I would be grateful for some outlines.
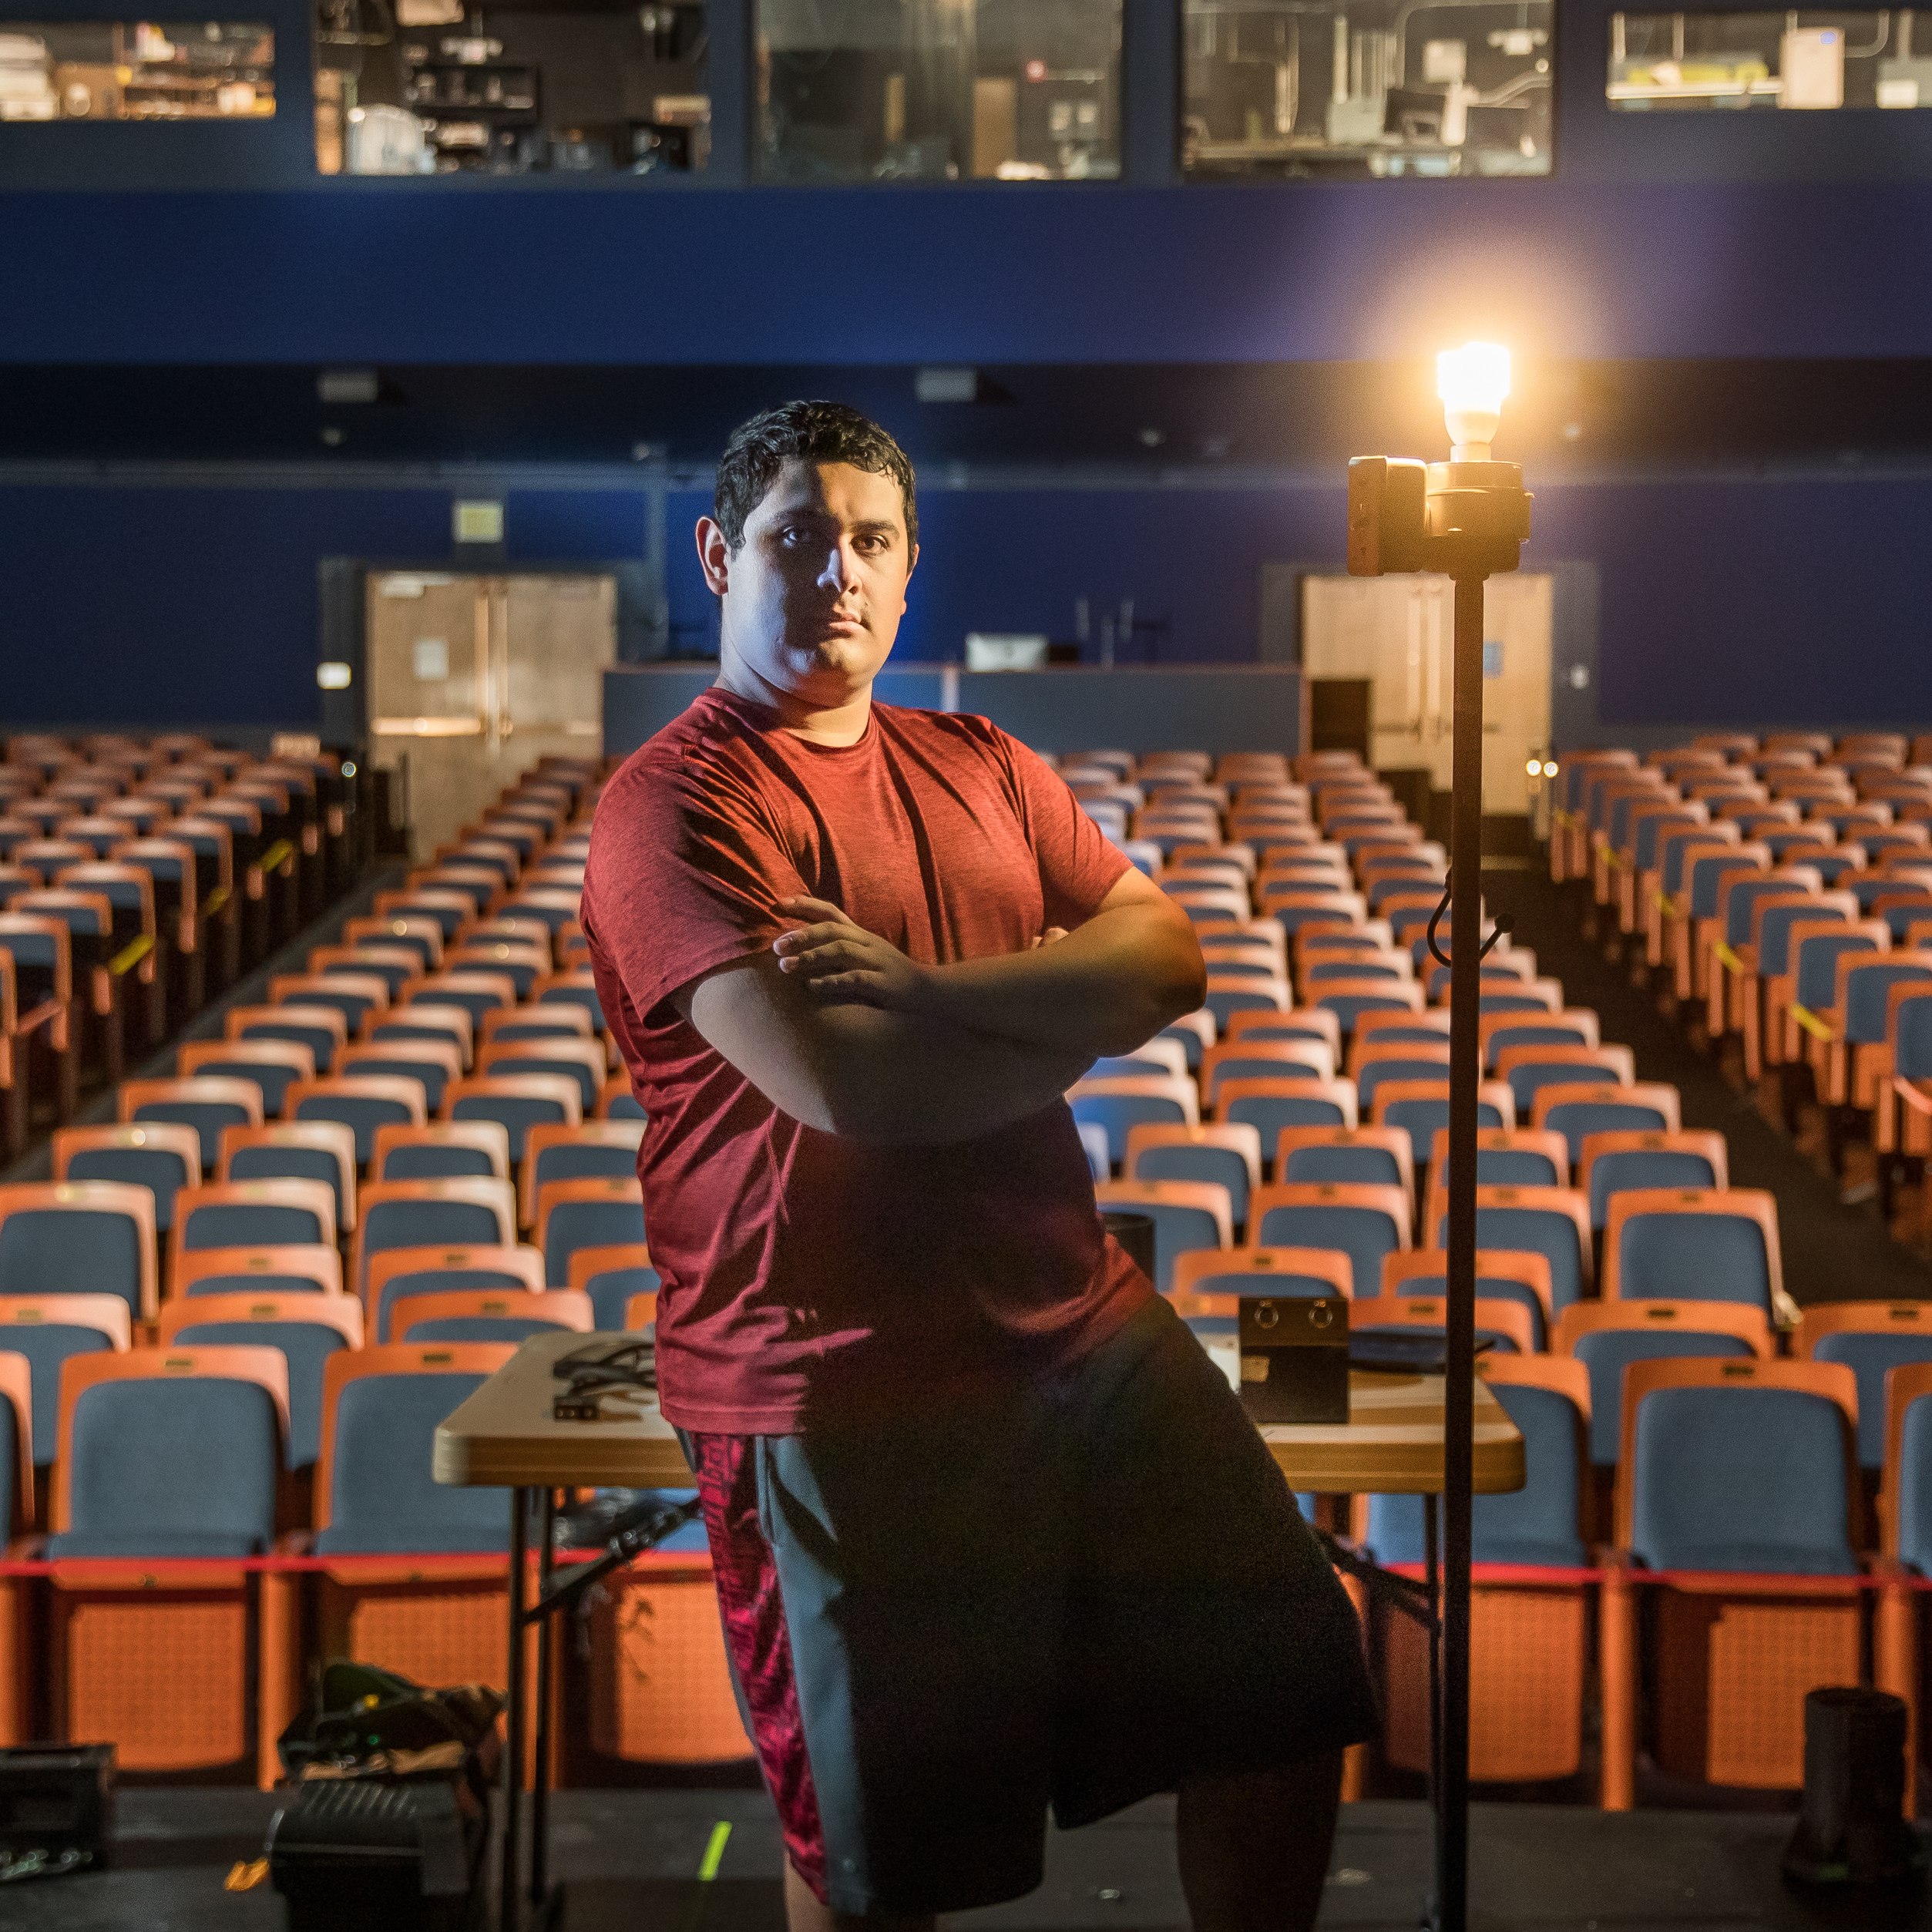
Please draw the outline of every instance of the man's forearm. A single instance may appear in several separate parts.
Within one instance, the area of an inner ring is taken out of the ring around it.
[[[1199,952],[1184,915],[1157,905],[1133,904],[1100,912],[1061,940],[1025,953],[966,961],[929,969],[930,1012],[977,1033],[1091,1057],[1131,1052],[1178,1016],[1199,1007],[1205,993]]]
[[[991,1036],[937,1019],[852,1006],[827,1010],[818,1016],[828,1060],[818,1079],[820,1117],[806,1122],[842,1137],[884,1144],[943,1144],[976,1137],[1033,1113],[1057,1100],[1091,1063],[1092,1054]]]
[[[943,1144],[976,1137],[1051,1104],[1084,1071],[1092,1057],[977,1033],[932,1015],[890,1011],[858,1004],[819,1006],[767,955],[713,975],[674,999],[679,1011],[779,1110],[821,1132],[880,1144]]]

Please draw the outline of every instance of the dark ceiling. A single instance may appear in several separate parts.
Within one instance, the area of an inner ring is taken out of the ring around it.
[[[1436,457],[1446,453],[1430,370],[1417,364],[1004,366],[980,370],[976,402],[920,403],[911,367],[385,367],[375,402],[323,404],[315,368],[13,366],[0,371],[0,459],[174,461],[340,459],[378,462],[630,463],[642,445],[677,465],[708,465],[736,422],[788,397],[826,395],[850,402],[885,422],[920,464],[1329,469],[1365,450]],[[1515,459],[1588,469],[1638,465],[1675,468],[1932,457],[1932,361],[1657,361],[1560,365],[1519,371],[1497,453]]]

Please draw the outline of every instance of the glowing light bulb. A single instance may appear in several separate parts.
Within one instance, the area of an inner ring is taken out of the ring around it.
[[[1509,350],[1498,344],[1470,341],[1460,348],[1442,351],[1437,358],[1438,393],[1445,406],[1445,422],[1451,439],[1451,461],[1487,461],[1500,418],[1502,403],[1510,391],[1510,361]]]

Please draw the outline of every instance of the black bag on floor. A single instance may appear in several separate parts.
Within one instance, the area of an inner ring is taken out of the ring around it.
[[[499,1753],[495,1723],[502,1699],[479,1685],[432,1692],[370,1666],[335,1662],[321,1672],[314,1704],[277,1741],[284,1769],[297,1785],[291,1801],[272,1821],[267,1848],[271,1883],[287,1903],[289,1932],[465,1932],[473,1921],[481,1861],[489,1832],[489,1785]]]

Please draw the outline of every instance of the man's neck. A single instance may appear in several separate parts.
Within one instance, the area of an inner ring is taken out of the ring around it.
[[[715,687],[777,712],[781,728],[809,742],[835,747],[851,746],[864,738],[869,721],[871,687],[869,682],[838,706],[828,707],[765,679],[728,653],[723,659]]]

